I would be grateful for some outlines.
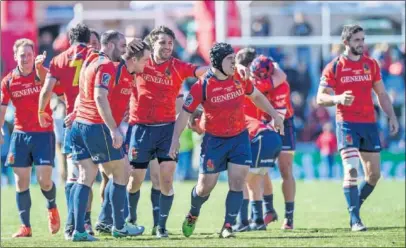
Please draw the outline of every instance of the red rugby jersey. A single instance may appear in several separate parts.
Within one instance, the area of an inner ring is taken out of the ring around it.
[[[362,123],[371,123],[375,122],[374,106],[372,98],[372,93],[373,85],[381,80],[380,68],[375,59],[362,55],[358,61],[353,61],[342,55],[330,62],[324,69],[320,81],[320,86],[329,87],[334,90],[336,95],[340,95],[345,91],[351,91],[355,98],[351,106],[345,106],[340,104],[337,106],[336,117],[336,121],[344,121]]]
[[[204,111],[205,120],[204,125],[204,129],[209,133],[215,136],[224,137],[231,137],[237,135],[246,129],[244,109],[245,95],[249,95],[253,93],[254,88],[251,82],[249,81],[242,80],[237,73],[233,76],[225,80],[218,80],[210,70],[201,81],[200,80],[193,85],[185,101],[183,108],[189,112],[194,112],[198,105],[202,104]]]

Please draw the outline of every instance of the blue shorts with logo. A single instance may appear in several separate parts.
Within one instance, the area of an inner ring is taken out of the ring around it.
[[[264,130],[259,133],[251,140],[252,162],[251,168],[268,167],[275,167],[275,162],[281,151],[282,147],[282,141],[281,136],[277,133],[273,131],[269,130]]]
[[[147,163],[155,158],[158,158],[159,162],[166,161],[173,161],[173,159],[169,157],[169,151],[172,139],[174,128],[174,123],[167,123],[169,124],[155,125],[136,124],[131,127],[131,134],[130,138],[128,156],[130,163],[134,166]]]
[[[338,147],[339,151],[346,148],[358,148],[362,152],[381,152],[381,145],[380,141],[378,128],[376,123],[364,123],[342,122],[336,122],[336,131]]]
[[[66,128],[65,126],[64,130],[64,134],[62,148],[62,153],[65,154],[71,154],[72,152],[71,132],[71,128]]]
[[[124,151],[127,156],[128,154],[131,138],[132,130],[134,126],[133,125],[129,125],[127,131],[125,140],[124,145]],[[152,160],[156,158],[156,154],[153,154],[152,159]]]
[[[72,160],[77,162],[83,160],[91,158],[94,163],[97,164],[104,163],[124,158],[124,150],[122,147],[117,149],[112,146],[112,139],[108,127],[104,124],[96,124],[84,123],[76,121],[72,124],[71,133],[71,139],[73,151],[72,152]]]
[[[49,165],[54,166],[55,150],[55,134],[52,132],[25,132],[16,130],[12,133],[11,138],[9,151],[6,163],[6,166],[17,167],[28,167],[34,165],[38,166],[45,165]]]
[[[247,129],[241,133],[235,136],[226,138],[222,137],[215,136],[205,132],[201,146],[200,165],[200,174],[209,174],[218,173],[227,170],[229,162],[235,164],[242,165],[251,166],[252,162],[251,143],[250,145],[249,135]]]

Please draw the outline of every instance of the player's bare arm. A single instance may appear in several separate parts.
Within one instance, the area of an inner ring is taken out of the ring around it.
[[[390,98],[386,91],[382,80],[379,81],[374,83],[373,89],[377,97],[380,108],[384,111],[387,116],[389,120],[389,124],[390,132],[391,135],[395,135],[398,131],[399,127],[399,124],[393,108],[393,106]]]
[[[278,113],[273,107],[265,96],[258,90],[254,87],[254,91],[251,95],[247,95],[254,103],[255,105],[268,114],[274,119],[275,123],[275,128],[279,131],[281,135],[284,135],[284,129],[283,120],[279,115]]]
[[[184,103],[183,97],[179,96],[179,98],[178,96],[175,103],[176,111],[176,115],[177,115],[182,111],[182,107]]]
[[[187,125],[189,119],[191,115],[191,114],[184,110],[182,110],[177,119],[175,123],[171,146],[169,152],[169,156],[173,159],[175,159],[179,150],[180,145],[179,140],[181,134]]]
[[[354,97],[351,91],[345,91],[343,94],[339,95],[334,95],[334,91],[332,88],[321,86],[320,85],[318,90],[317,97],[317,103],[318,105],[327,107],[332,106],[339,104],[346,105],[344,106],[349,106],[353,103],[354,99]]]
[[[120,148],[123,142],[123,137],[119,130],[115,121],[113,117],[110,105],[108,101],[108,90],[107,90],[103,88],[96,87],[94,90],[94,97],[97,108],[100,115],[105,123],[109,129],[113,140],[113,147],[117,149]]]
[[[274,71],[271,77],[272,77],[273,87],[277,87],[278,86],[287,80],[287,76],[285,72],[279,67],[278,63],[275,62],[273,63],[274,67]]]

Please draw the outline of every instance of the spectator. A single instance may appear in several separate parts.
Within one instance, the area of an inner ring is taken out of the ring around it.
[[[310,76],[309,69],[307,66],[307,64],[302,61],[299,61],[298,68],[298,77],[296,89],[297,87],[297,89],[300,93],[305,101],[307,101],[307,100],[312,84]]]
[[[328,166],[328,178],[331,179],[334,177],[333,172],[335,162],[334,159],[335,155],[337,151],[337,143],[336,136],[333,131],[333,126],[331,122],[328,122],[323,125],[323,131],[318,137],[316,141],[316,145],[319,149],[320,151],[321,161]]]
[[[304,15],[300,12],[296,12],[294,15],[294,23],[291,29],[291,35],[294,36],[309,36],[313,33],[312,26],[305,19]],[[305,62],[306,64],[310,64],[311,60],[310,47],[308,46],[298,46],[297,49],[298,60],[301,61]]]
[[[313,97],[311,100],[310,105],[310,109],[306,124],[303,131],[302,136],[303,141],[314,141],[319,134],[320,134],[322,130],[322,126],[326,123],[331,121],[329,112],[328,111],[325,107],[317,105],[316,98],[317,97]]]

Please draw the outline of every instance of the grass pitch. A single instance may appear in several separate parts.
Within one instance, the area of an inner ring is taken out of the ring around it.
[[[99,242],[87,243],[76,243],[63,240],[63,226],[58,234],[52,235],[48,233],[45,200],[38,186],[31,186],[32,207],[31,212],[32,238],[11,239],[11,235],[17,230],[20,224],[15,199],[15,188],[5,187],[1,188],[1,247],[132,247],[137,246],[186,247],[277,247],[286,246],[291,247],[316,246],[353,247],[369,247],[378,246],[405,247],[405,181],[398,181],[382,180],[370,197],[364,204],[361,210],[361,216],[364,223],[368,228],[368,232],[352,233],[349,229],[349,219],[340,181],[328,182],[324,181],[312,182],[297,182],[297,189],[295,207],[295,231],[280,231],[284,212],[284,207],[280,181],[274,181],[275,206],[280,218],[278,222],[270,224],[267,231],[256,232],[238,233],[236,239],[218,239],[218,233],[224,220],[225,206],[225,199],[228,189],[227,183],[219,183],[202,209],[194,235],[189,238],[182,237],[181,225],[190,205],[190,193],[195,182],[176,183],[174,204],[169,217],[167,227],[171,238],[164,240],[158,240],[150,234],[152,226],[152,212],[150,200],[150,184],[146,183],[142,186],[138,214],[138,223],[146,226],[146,232],[141,237],[116,239],[110,237],[102,237]],[[57,192],[57,201],[63,225],[66,218],[66,210],[63,185],[60,185]],[[95,185],[92,218],[94,226],[100,210],[100,200],[98,196],[98,185]]]

